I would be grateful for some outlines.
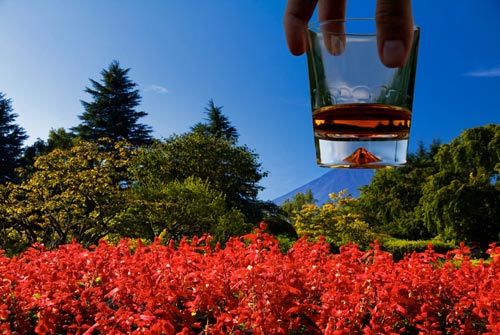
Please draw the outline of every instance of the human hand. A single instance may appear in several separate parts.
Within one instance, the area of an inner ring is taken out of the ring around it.
[[[413,36],[413,20],[411,4],[411,0],[377,0],[376,13],[377,41],[379,56],[383,64],[389,67],[402,67],[405,63],[409,53]],[[286,36],[286,40],[290,51],[293,55],[302,55],[307,49],[306,34],[307,26],[317,4],[318,4],[318,20],[321,21],[345,18],[346,6],[347,0],[288,0],[284,15],[284,27]]]

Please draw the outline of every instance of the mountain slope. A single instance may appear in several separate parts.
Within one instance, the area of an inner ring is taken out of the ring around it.
[[[359,197],[359,187],[369,184],[374,173],[374,171],[370,169],[333,169],[318,178],[288,193],[273,200],[277,205],[281,205],[286,199],[292,199],[295,194],[300,193],[304,193],[310,188],[315,199],[317,199],[317,204],[321,205],[329,201],[329,193],[337,193],[345,189],[354,197]]]

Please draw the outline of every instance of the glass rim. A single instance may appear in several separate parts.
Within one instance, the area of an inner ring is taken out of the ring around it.
[[[367,18],[369,17],[363,18],[348,18],[330,19],[319,21],[315,21],[307,25],[307,30],[317,33],[325,33],[321,29],[322,26],[329,23],[334,23],[336,24],[343,23],[345,24],[351,22],[371,22],[376,24],[376,18]],[[333,34],[351,36],[376,36],[376,31],[372,33],[351,33],[349,32],[339,33],[329,32]],[[420,31],[420,26],[413,24],[413,31]]]

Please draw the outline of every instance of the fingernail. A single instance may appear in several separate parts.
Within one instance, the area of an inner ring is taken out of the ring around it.
[[[333,55],[337,56],[342,54],[344,50],[344,43],[342,38],[338,36],[332,35],[330,39],[329,50]]]
[[[390,67],[394,67],[401,66],[404,59],[405,53],[404,43],[400,40],[386,40],[383,45],[383,62],[386,66]]]

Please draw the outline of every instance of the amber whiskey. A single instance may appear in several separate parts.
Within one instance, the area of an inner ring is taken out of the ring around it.
[[[405,108],[390,106],[382,104],[356,103],[351,104],[347,104],[323,107],[318,109],[313,112],[313,123],[315,136],[320,139],[331,140],[344,140],[349,139],[354,140],[358,139],[379,141],[390,140],[401,140],[408,139],[411,119],[411,111]]]

